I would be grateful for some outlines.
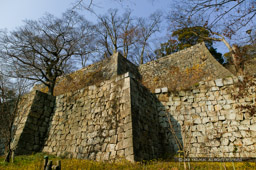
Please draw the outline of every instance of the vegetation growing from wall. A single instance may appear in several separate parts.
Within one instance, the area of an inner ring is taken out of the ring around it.
[[[237,104],[237,108],[239,108],[241,112],[245,112],[249,113],[250,116],[254,116],[256,113],[256,106],[253,102],[252,100],[253,96],[252,96],[255,91],[256,81],[255,77],[253,77],[249,75],[248,75],[244,77],[240,77],[242,80],[235,84],[234,89],[233,98],[237,100],[238,106]],[[251,104],[245,103],[245,101],[250,102],[253,104]],[[255,101],[255,97],[254,95],[254,99]],[[250,97],[252,98],[249,98]]]
[[[102,66],[102,62],[97,68],[97,69],[91,71],[89,70],[88,72],[84,73],[85,71],[82,69],[67,75],[63,77],[60,77],[57,81],[56,86],[54,90],[54,96],[56,96],[69,92],[75,91],[88,86],[97,84],[102,81],[105,80],[103,76]],[[48,88],[46,86],[39,90],[46,93],[48,90]]]
[[[152,91],[154,91],[154,89],[164,87],[168,87],[169,90],[172,91],[186,90],[191,88],[194,86],[205,77],[209,74],[208,73],[204,68],[204,64],[196,64],[191,67],[186,68],[182,71],[179,67],[173,66],[169,67],[162,70],[162,74],[152,77],[152,81],[148,82],[147,80],[143,79],[142,80],[142,84],[147,87]]]

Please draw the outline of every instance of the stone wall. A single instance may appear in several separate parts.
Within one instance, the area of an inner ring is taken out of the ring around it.
[[[38,91],[32,93],[23,97],[21,100],[18,110],[19,114],[15,121],[14,126],[18,128],[15,132],[15,136],[11,147],[15,150],[15,154],[31,154],[35,152],[39,152],[42,151],[42,146],[44,145],[44,141],[48,128],[50,121],[50,117],[53,111],[54,106],[55,102],[55,97],[46,94]]]
[[[31,93],[19,110],[22,116],[19,117],[20,121],[13,145],[16,154],[28,154],[41,151],[60,156],[85,159],[90,159],[100,161],[124,158],[131,161],[148,160],[158,158],[163,154],[164,150],[161,143],[162,139],[160,135],[160,126],[158,122],[158,114],[157,110],[158,100],[148,89],[141,85],[131,73],[127,73],[102,82],[98,86],[93,85],[76,91],[63,94],[56,97],[51,97],[44,93],[38,91]],[[54,107],[54,100],[56,103]]]
[[[102,82],[99,86],[90,86],[72,93],[67,93],[56,97],[56,105],[55,112],[51,120],[51,124],[49,128],[49,133],[43,151],[60,156],[65,156],[77,158],[90,159],[101,161],[104,160],[113,160],[119,158],[125,158],[132,161],[134,160],[133,145],[133,141],[132,136],[128,134],[132,128],[130,98],[130,79],[127,74],[110,80]]]
[[[16,146],[17,148],[17,142],[19,141],[21,133],[22,133],[26,123],[33,101],[35,97],[36,91],[34,91],[28,94],[23,95],[20,100],[18,105],[17,112],[18,115],[16,117],[14,121],[14,123],[13,127],[15,135],[13,140],[11,148],[12,146],[13,150]]]
[[[57,78],[55,87],[54,92],[54,96],[56,96],[69,92],[78,90],[88,86],[100,83],[102,81],[111,79],[112,77],[117,75],[117,64],[118,59],[117,58],[118,54],[111,56],[111,58],[107,59],[106,59],[88,66],[84,68],[71,73]],[[33,91],[38,90],[47,93],[48,89],[45,85],[41,84],[37,84],[39,85],[34,86]]]
[[[198,87],[192,90],[186,91],[172,92],[168,92],[166,88],[156,89],[155,93],[163,105],[159,107],[159,118],[160,124],[165,130],[166,139],[165,144],[177,151],[179,149],[178,145],[178,141],[174,140],[176,135],[179,139],[179,140],[191,157],[256,157],[256,105],[255,96],[256,78],[247,82],[245,80],[241,82],[238,78],[231,78],[219,79],[214,81],[204,82],[200,82]],[[175,133],[173,133],[169,130],[171,124]],[[167,117],[169,116],[170,124]]]
[[[233,76],[233,74],[223,67],[211,54],[206,47],[204,43],[201,43],[186,49],[170,55],[163,57],[159,59],[139,66],[139,71],[141,75],[142,79],[142,83],[153,92],[155,88],[162,87],[167,87],[172,90],[177,90],[186,89],[198,83],[199,81],[211,79],[224,78],[229,76]]]
[[[77,71],[71,73],[57,78],[56,85],[54,91],[54,95],[56,96],[69,92],[78,90],[83,88],[87,86],[99,84],[100,82],[111,79],[112,77],[124,74],[127,72],[131,72],[138,79],[140,79],[140,75],[138,71],[138,67],[125,58],[119,53],[115,53],[114,55],[109,58],[93,64],[86,67]],[[39,90],[46,93],[49,89],[43,85],[37,85],[33,88],[34,92],[35,90]]]
[[[21,132],[22,132],[26,122],[27,118],[27,117],[29,114],[31,105],[32,105],[36,93],[35,91],[28,94],[23,95],[20,99],[17,110],[18,115],[17,116],[14,121],[13,129],[15,134],[16,131],[15,140],[14,138],[14,143],[17,141],[18,141],[20,136],[19,136]],[[4,149],[5,147],[4,143],[2,143],[0,147],[0,155],[4,153]],[[4,138],[0,138],[0,144],[2,140],[3,141],[4,141]],[[15,145],[13,143],[13,148],[14,146]]]
[[[204,43],[201,43],[186,49],[151,62],[138,66],[135,65],[118,53],[113,54],[109,59],[106,59],[88,66],[80,70],[58,78],[56,84],[54,95],[57,96],[72,91],[78,90],[90,85],[98,84],[102,81],[109,80],[114,76],[121,75],[127,72],[133,73],[137,80],[142,80],[143,85],[152,91],[158,87],[168,86],[169,89],[176,90],[189,88],[193,85],[197,84],[199,81],[211,79],[223,78],[234,75],[232,73],[220,64],[216,60],[207,49]],[[43,92],[47,92],[47,88],[41,85],[37,85],[33,90],[40,90]]]
[[[142,79],[141,78],[141,76],[139,72],[138,67],[125,58],[119,53],[116,53],[114,57],[115,58],[117,58],[117,75],[121,75],[127,72],[129,72],[138,80]]]
[[[0,156],[4,154],[5,149],[5,145],[4,142],[5,142],[3,137],[0,136]]]
[[[131,133],[133,134],[134,146],[135,160],[149,160],[161,157],[163,154],[163,149],[162,144],[163,136],[160,135],[160,127],[158,121],[158,113],[157,109],[158,101],[155,95],[151,93],[147,88],[143,86],[135,79],[131,79],[131,97],[132,117],[132,121],[133,129],[131,129]]]
[[[247,80],[240,81],[216,61],[209,52],[203,43],[183,51],[137,67],[118,54],[113,55],[111,59],[103,61],[66,76],[58,82],[56,87],[59,92],[56,98],[38,91],[33,91],[23,97],[19,104],[18,113],[14,126],[17,130],[11,147],[15,149],[16,154],[26,154],[43,151],[52,154],[77,158],[99,160],[114,160],[122,158],[132,161],[148,160],[161,157],[165,154],[174,154],[184,146],[190,156],[229,156],[241,156],[256,157],[256,118],[254,114],[255,110],[255,78],[250,85]],[[179,89],[182,84],[193,85],[193,89],[184,91]],[[214,81],[198,81],[205,78],[222,78]],[[171,92],[174,88],[175,92]]]

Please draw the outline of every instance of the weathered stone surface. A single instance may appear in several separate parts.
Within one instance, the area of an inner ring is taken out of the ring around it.
[[[229,144],[229,139],[227,138],[222,138],[221,141],[221,145],[226,146]]]
[[[240,113],[240,112],[236,114],[236,120],[243,120],[243,113]]]
[[[233,83],[233,79],[230,77],[226,78],[225,78],[223,82],[225,86],[226,85],[232,85]]]
[[[38,150],[44,145],[43,152],[56,153],[56,149],[59,155],[64,155],[67,151],[71,157],[87,158],[91,159],[102,160],[116,159],[118,154],[121,157],[125,156],[124,152],[126,148],[133,147],[132,123],[131,114],[131,106],[127,107],[127,103],[131,103],[130,91],[127,79],[131,79],[126,75],[100,84],[102,86],[89,86],[89,88],[72,93],[64,94],[56,98],[55,114],[50,118],[53,108],[49,109],[50,106],[55,106],[51,104],[46,107],[42,106],[48,114],[44,114],[45,118],[37,114],[37,110],[46,113],[39,107],[33,107],[33,112],[31,112],[31,116],[36,120],[25,119],[24,123],[29,124],[25,126],[28,130],[21,128],[16,134],[23,134],[23,131],[27,131],[30,130],[30,136],[26,135],[18,141],[17,146],[21,145],[22,141],[29,141],[31,145],[27,145],[27,150],[32,152]],[[53,120],[52,125],[49,130],[49,136],[47,136],[45,144],[40,142],[44,141],[45,133],[48,128],[49,119]],[[36,138],[33,144],[33,133],[38,136],[43,138]],[[41,99],[45,94],[39,93]],[[30,102],[33,103],[33,97],[30,97]],[[29,109],[28,112],[25,116],[30,116]],[[85,94],[85,90],[89,90],[89,92]],[[123,86],[127,86],[127,88],[120,88]],[[36,130],[41,133],[37,135]],[[38,105],[35,101],[33,105]],[[116,150],[121,150],[117,154]],[[130,153],[129,158],[131,158],[130,155],[135,153]],[[125,100],[125,104],[121,103]],[[110,85],[109,91],[107,90]],[[119,94],[125,94],[122,96]]]
[[[240,96],[239,100],[234,97],[239,90],[234,84],[235,78],[230,77],[206,82],[202,81],[192,89],[173,92],[168,90],[169,86],[157,78],[162,78],[158,73],[167,74],[164,72],[150,69],[147,74],[159,76],[152,81],[145,77],[147,69],[142,69],[151,67],[152,63],[141,65],[139,69],[124,59],[117,55],[115,59],[109,72],[102,74],[109,75],[109,79],[82,89],[57,96],[55,106],[53,101],[55,97],[50,97],[42,93],[32,94],[24,100],[24,104],[20,105],[19,110],[22,114],[16,133],[17,139],[13,142],[19,146],[16,152],[36,152],[42,149],[46,152],[59,155],[66,155],[80,159],[114,160],[122,157],[131,161],[157,158],[163,154],[174,154],[178,149],[174,136],[175,134],[180,141],[185,140],[189,149],[190,156],[231,156],[244,154],[242,150],[251,155],[256,153],[254,146],[256,142],[256,119],[250,115],[248,110],[239,108],[240,104],[251,106],[255,106],[255,92],[252,86],[248,96]],[[173,60],[167,57],[159,60],[157,68],[163,68],[158,65]],[[158,82],[151,93],[146,87],[150,88],[152,82]],[[119,73],[124,73],[133,68],[132,74],[128,73],[118,76]],[[241,146],[234,154],[234,145]],[[142,75],[142,81],[136,81],[140,78],[139,71]],[[190,57],[196,59],[194,55],[198,55],[194,53]],[[116,63],[123,63],[123,68]],[[186,69],[186,65],[180,65]],[[212,66],[206,65],[206,69]],[[142,87],[141,82],[146,84]],[[116,76],[111,78],[112,74]]]
[[[161,89],[162,94],[163,93],[167,93],[168,92],[168,88],[166,87],[162,88]]]
[[[250,130],[255,131],[256,131],[256,124],[250,126]]]
[[[202,123],[201,118],[196,118],[194,121],[195,124],[201,124]]]
[[[222,79],[216,79],[215,82],[218,87],[222,87],[223,86],[223,82]]]
[[[161,89],[157,88],[159,89],[155,89],[155,93],[161,93]]]
[[[228,113],[227,115],[226,113],[226,118],[231,120],[235,120],[236,118],[236,113]]]
[[[178,122],[180,127],[174,130],[182,134],[185,128],[187,130],[185,138],[189,138],[187,145],[191,145],[190,155],[203,155],[203,150],[208,148],[204,146],[216,147],[215,155],[217,151],[219,156],[232,156],[234,150],[233,146],[238,144],[242,146],[249,147],[256,143],[256,140],[253,140],[256,135],[256,128],[254,118],[247,113],[240,112],[238,105],[241,103],[245,104],[247,101],[250,106],[255,100],[251,98],[245,97],[245,99],[240,99],[238,104],[233,97],[233,86],[229,86],[234,83],[233,78],[228,78],[223,80],[221,79],[217,80],[211,84],[208,91],[203,90],[205,94],[202,93],[200,87],[191,91],[188,96],[183,96],[182,98],[193,98],[193,102],[180,103],[179,107],[172,107],[176,105],[172,102],[175,98],[176,101],[182,101],[179,96],[172,95],[167,103],[170,108],[169,114]],[[250,149],[249,153],[255,152],[255,149]],[[240,155],[243,151],[239,150],[236,154]],[[187,119],[188,116],[192,119],[192,124],[190,124],[190,119]],[[162,119],[162,125],[166,119]],[[186,127],[183,125],[190,126],[190,128]],[[209,97],[204,98],[206,94]],[[184,107],[188,108],[187,110],[182,108]],[[174,151],[177,148],[173,147]],[[192,97],[191,94],[195,94]],[[166,104],[162,102],[164,106]]]
[[[252,145],[254,143],[252,139],[253,138],[246,138],[242,140],[244,145],[247,146],[248,145]]]
[[[20,102],[21,103],[26,104],[24,105],[20,104],[18,108],[18,116],[14,123],[15,126],[17,126],[17,130],[15,133],[15,139],[12,144],[12,148],[17,148],[15,151],[16,154],[23,154],[26,149],[26,154],[30,154],[36,151],[36,152],[42,149],[44,143],[43,143],[45,135],[49,127],[49,119],[55,106],[50,103],[55,103],[55,97],[50,97],[46,94],[38,91],[35,91],[25,96],[24,95]],[[21,124],[19,120],[23,120]],[[25,146],[24,143],[28,143]]]

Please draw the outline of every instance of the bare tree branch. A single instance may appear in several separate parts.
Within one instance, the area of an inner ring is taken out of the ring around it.
[[[10,68],[16,69],[13,76],[18,77],[26,78],[30,80],[40,81],[48,87],[50,95],[53,93],[57,77],[61,76],[72,64],[67,62],[76,58],[85,58],[84,56],[92,52],[95,48],[91,48],[93,43],[94,37],[95,36],[92,25],[81,16],[73,11],[68,11],[59,19],[51,15],[47,15],[37,21],[28,20],[24,22],[27,24],[10,33],[2,34],[1,39],[2,54],[5,55],[10,64]],[[85,63],[84,59],[81,63]]]

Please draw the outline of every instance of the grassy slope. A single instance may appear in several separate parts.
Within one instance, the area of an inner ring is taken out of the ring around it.
[[[90,170],[109,169],[119,169],[117,170],[127,169],[140,170],[138,169],[153,170],[171,170],[184,169],[183,164],[184,163],[174,162],[153,161],[141,163],[132,163],[125,161],[115,162],[117,163],[99,162],[86,160],[70,159],[65,159],[57,158],[53,156],[48,156],[51,161],[52,159],[54,164],[56,164],[56,160],[61,160],[62,168],[64,170],[70,170],[74,169],[75,170],[86,169]],[[41,154],[37,154],[28,156],[19,156],[15,157],[15,162],[7,164],[8,163],[3,163],[3,157],[0,157],[0,170],[24,169],[31,170],[36,170],[43,169],[43,160],[44,154],[40,153]],[[256,169],[256,163],[240,162],[236,162],[233,164],[229,162],[228,163],[212,162],[190,162],[191,169],[224,169],[233,169],[233,165],[238,169]]]

